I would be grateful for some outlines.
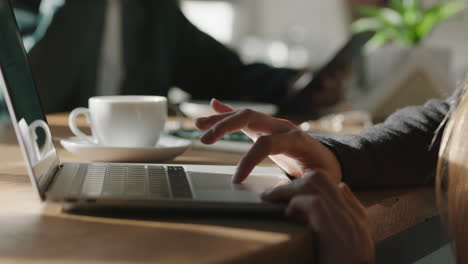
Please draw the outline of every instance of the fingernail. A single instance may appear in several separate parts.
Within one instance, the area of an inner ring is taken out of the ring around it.
[[[348,185],[342,182],[341,182],[339,186],[341,186],[339,187],[347,193],[350,194],[352,194],[352,192]]]

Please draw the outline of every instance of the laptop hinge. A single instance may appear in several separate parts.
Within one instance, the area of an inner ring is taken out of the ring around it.
[[[43,199],[45,198],[45,194],[46,192],[49,188],[51,184],[54,180],[57,175],[59,174],[60,170],[63,166],[64,165],[57,165],[53,167],[49,172],[39,179],[38,183],[38,187],[41,195]]]

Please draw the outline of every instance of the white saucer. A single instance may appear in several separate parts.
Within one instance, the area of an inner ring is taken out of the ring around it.
[[[180,104],[180,110],[186,115],[191,118],[195,118],[204,117],[216,114],[211,108],[209,101],[191,101],[189,102],[184,102]],[[237,110],[248,108],[256,111],[270,115],[273,115],[277,113],[278,109],[276,105],[265,103],[247,102],[233,101],[221,101],[228,105]]]
[[[192,143],[188,140],[166,135],[162,135],[157,146],[152,148],[151,147],[141,148],[113,147],[96,145],[76,137],[69,138],[60,140],[61,145],[68,151],[76,155],[91,161],[120,162],[164,162],[169,161],[182,154],[191,147]]]

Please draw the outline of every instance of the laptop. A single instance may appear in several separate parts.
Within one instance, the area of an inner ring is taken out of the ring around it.
[[[50,131],[33,78],[11,6],[10,0],[0,3],[0,84],[24,158],[30,179],[40,199],[58,201],[73,205],[88,206],[95,205],[116,207],[155,208],[231,209],[242,210],[281,210],[283,206],[263,202],[258,195],[265,189],[290,182],[288,178],[279,168],[257,167],[243,184],[231,184],[231,178],[236,168],[232,166],[198,165],[164,164],[105,163],[83,162],[61,162],[54,144],[46,138]],[[42,129],[30,128],[37,124]]]

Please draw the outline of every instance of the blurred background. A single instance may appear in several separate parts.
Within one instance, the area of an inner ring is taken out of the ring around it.
[[[468,12],[464,7],[465,1],[442,1],[432,0],[410,1],[343,0],[180,0],[180,8],[188,20],[198,28],[237,53],[244,64],[260,62],[274,67],[314,71],[324,65],[349,39],[353,32],[353,24],[359,19],[375,19],[388,24],[395,22],[394,28],[384,28],[383,33],[402,27],[397,24],[420,16],[421,12],[451,2],[462,3],[456,7],[449,7],[437,13],[441,18],[434,16],[423,21],[424,26],[437,20],[421,38],[406,40],[401,38],[389,43],[382,41],[389,35],[381,34],[380,44],[373,46],[360,56],[359,78],[366,81],[356,81],[357,76],[344,83],[345,95],[339,101],[325,107],[327,113],[339,111],[360,110],[370,114],[374,120],[380,121],[396,109],[407,105],[424,103],[429,98],[442,98],[450,94],[457,84],[462,82],[468,69],[468,18]],[[83,13],[83,5],[88,8],[106,3],[108,10],[115,8],[114,16],[108,11],[104,30],[97,30],[105,42],[109,32],[118,32],[122,21],[120,17],[122,6],[115,5],[116,0],[83,1],[71,0],[44,0],[40,3],[33,0],[14,0],[15,11],[28,52],[38,54],[32,64],[33,71],[49,67],[46,54],[55,50],[36,48],[48,38],[56,42],[55,46],[67,51],[71,26],[78,18],[86,24],[88,19],[92,20],[92,14]],[[108,41],[106,48],[97,53],[90,52],[89,56],[97,56],[102,63],[94,71],[99,72],[104,68],[119,74],[123,69],[116,67],[123,56],[114,56],[123,44],[118,41]],[[419,13],[400,17],[389,11],[396,2],[407,3],[416,3]],[[174,86],[169,93],[172,100],[178,103],[191,98],[191,94]],[[53,27],[54,35],[49,32],[53,19],[62,19],[62,27]],[[108,83],[112,82],[102,76],[94,82]],[[56,95],[41,92],[43,100]],[[65,13],[62,9],[66,9],[70,2],[76,2]],[[49,112],[71,109],[65,108],[56,110],[52,107]],[[61,78],[50,74],[45,78]],[[73,50],[69,48],[68,53],[73,56]],[[39,81],[37,86],[44,86],[43,82]],[[68,61],[64,58],[64,68]],[[33,72],[36,77],[42,74]],[[82,83],[79,78],[74,82]],[[66,78],[78,78],[74,75]]]
[[[348,38],[351,33],[351,23],[360,16],[356,10],[363,5],[383,6],[390,1],[368,0],[330,0],[325,2],[317,0],[291,0],[286,2],[279,0],[257,0],[253,1],[245,0],[181,0],[182,9],[190,21],[209,34],[238,51],[246,61],[253,61],[260,60],[280,66],[302,67],[307,66],[318,67],[333,55],[337,50]],[[462,80],[468,68],[468,50],[466,46],[468,37],[465,33],[468,28],[468,13],[465,11],[437,25],[434,29],[421,44],[433,47],[437,47],[449,50],[453,59],[451,65],[453,69],[451,73],[456,80]],[[451,1],[431,0],[420,0],[422,8],[428,8],[438,3]]]
[[[292,0],[287,2],[278,0],[263,0],[199,1],[182,0],[182,7],[188,18],[196,25],[239,52],[245,62],[261,61],[275,66],[318,69],[335,55],[337,51],[352,35],[352,24],[369,13],[359,11],[364,7],[369,6],[389,8],[392,1],[367,0],[332,0],[328,1],[308,0]],[[421,104],[431,98],[444,98],[465,80],[465,75],[468,71],[468,35],[462,33],[468,30],[468,11],[462,6],[459,11],[455,12],[435,25],[419,42],[408,45],[400,45],[401,43],[387,43],[363,55],[363,60],[366,83],[347,83],[347,95],[344,101],[352,105],[346,105],[345,109],[356,109],[370,112],[374,120],[380,121],[396,110],[404,106]],[[455,1],[422,0],[417,2],[422,10],[430,10],[436,6]],[[464,5],[467,1],[458,1]]]
[[[222,1],[194,1],[186,0],[181,2],[183,11],[192,22],[203,30],[209,33],[220,41],[238,50],[243,59],[250,62],[260,61],[279,66],[302,67],[320,65],[340,47],[350,34],[350,26],[351,21],[350,4],[345,1],[333,0],[325,2],[321,1],[295,0],[286,2],[278,0],[260,0],[254,1],[244,0]]]

